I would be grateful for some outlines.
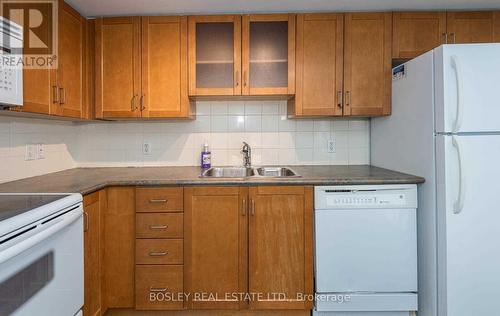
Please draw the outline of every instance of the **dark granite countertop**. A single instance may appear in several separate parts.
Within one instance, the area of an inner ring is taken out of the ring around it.
[[[92,168],[77,168],[0,184],[0,192],[24,192],[43,193],[63,192],[80,193],[84,195],[108,186],[122,186],[189,185],[349,185],[372,184],[413,184],[425,182],[423,178],[367,165],[353,165],[349,166],[289,166],[302,176],[297,178],[226,178],[222,179],[204,178],[199,177],[201,170],[197,167],[114,167]]]

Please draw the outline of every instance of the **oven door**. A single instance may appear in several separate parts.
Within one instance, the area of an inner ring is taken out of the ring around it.
[[[30,316],[35,315],[70,316],[77,314],[83,305],[83,226],[82,207],[79,205],[47,219],[27,231],[25,227],[22,232],[6,240],[0,247],[0,315]]]

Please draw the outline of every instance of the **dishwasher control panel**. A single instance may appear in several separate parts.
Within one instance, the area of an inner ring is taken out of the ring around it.
[[[416,208],[416,186],[412,185],[395,186],[391,185],[383,185],[379,186],[341,186],[315,187],[315,209],[369,208]]]
[[[394,194],[389,194],[381,196],[373,195],[359,195],[354,192],[351,194],[346,195],[344,194],[335,194],[326,196],[326,202],[327,206],[331,206],[335,207],[344,206],[397,206],[397,205],[402,206],[406,205],[406,193]]]

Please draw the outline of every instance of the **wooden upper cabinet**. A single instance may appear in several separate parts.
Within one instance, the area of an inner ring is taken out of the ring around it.
[[[263,294],[263,299],[250,300],[249,309],[310,309],[313,301],[301,300],[298,294],[304,294],[309,295],[313,293],[313,226],[312,222],[313,210],[313,194],[312,187],[270,186],[266,187],[250,187],[249,242],[249,293],[259,293]],[[273,293],[284,293],[286,297],[273,296]]]
[[[56,69],[40,69],[26,68],[23,69],[23,107],[14,107],[13,110],[24,112],[46,114],[50,114],[54,97],[54,92],[57,92]],[[51,25],[43,24],[37,30],[42,38],[48,38],[51,30],[50,29]],[[27,43],[29,39],[29,28],[23,28],[23,37],[24,43]],[[40,10],[45,10],[47,15],[51,7],[49,6],[42,6],[37,9]],[[54,105],[54,109],[58,106]]]
[[[345,13],[344,82],[344,115],[363,116],[389,115],[391,111],[391,55],[392,33],[392,13]]]
[[[500,23],[498,20],[498,14],[490,11],[480,11],[476,12],[447,12],[447,23],[448,43],[460,44],[467,43],[488,43],[495,42],[495,27],[498,31],[498,27],[495,23],[496,18],[498,23]]]
[[[188,68],[187,63],[188,57],[187,46],[187,17],[142,17],[142,93],[140,102],[142,107],[142,117],[188,117],[192,114],[188,96]]]
[[[344,18],[343,14],[298,14],[297,19],[296,44],[296,96],[289,114],[293,116],[342,116],[343,76]]]
[[[54,110],[50,113],[67,117],[81,118],[83,113],[84,91],[86,83],[84,80],[85,76],[85,61],[84,50],[86,27],[86,21],[77,11],[61,0],[59,10],[59,30],[58,34],[59,38],[59,54],[57,77],[58,90]]]
[[[235,15],[224,15],[222,16],[190,16],[188,19],[189,63],[189,95],[197,95],[201,96],[206,95],[241,95],[241,16]]]
[[[185,307],[191,309],[243,309],[246,305],[245,300],[225,300],[227,293],[247,293],[247,192],[248,188],[228,187],[194,187],[185,189],[185,210],[184,214],[185,236],[185,292],[191,294]],[[192,299],[195,293],[208,293],[219,296],[220,301],[201,301]]]
[[[445,43],[446,33],[446,13],[442,12],[395,12],[393,15],[393,36],[392,57],[398,59],[413,58]]]
[[[96,118],[127,118],[140,117],[141,72],[140,29],[140,17],[118,17],[114,18],[98,18],[96,22],[95,39],[95,54],[96,80],[95,85]]]
[[[493,16],[494,18],[494,42],[500,42],[500,11],[495,11]]]
[[[295,93],[295,14],[271,14],[269,15],[244,15],[242,19],[242,64],[243,79],[242,95],[290,95]]]

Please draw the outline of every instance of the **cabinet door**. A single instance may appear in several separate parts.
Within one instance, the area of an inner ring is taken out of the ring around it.
[[[192,293],[185,307],[195,309],[242,309],[246,304],[244,300],[231,300],[235,297],[225,297],[226,293],[246,293],[247,286],[247,189],[235,187],[196,187],[192,188],[185,188],[185,211],[184,216],[185,230],[185,293]],[[197,300],[194,293],[209,293],[213,298],[205,297]],[[216,294],[220,301],[213,301]]]
[[[270,187],[250,187],[249,243],[249,293],[262,293],[261,299],[251,300],[249,305],[251,309],[311,309],[312,301],[304,300],[299,296],[303,294],[313,294],[313,253],[312,234],[313,230],[312,217],[313,213],[312,188],[296,186],[292,187],[282,186]],[[281,293],[286,296],[273,295],[273,293]]]
[[[366,116],[389,115],[391,110],[391,54],[392,32],[392,13],[346,13],[345,18],[344,95],[344,115],[351,116]]]
[[[187,17],[142,17],[142,93],[141,97],[142,117],[170,118],[190,117],[191,109],[188,97],[187,30]]]
[[[84,303],[83,310],[84,316],[90,316],[101,315],[101,262],[101,217],[105,204],[106,194],[104,190],[84,196],[84,201],[84,285]]]
[[[103,300],[105,308],[134,308],[135,290],[134,292],[135,277],[134,273],[135,267],[135,188],[131,187],[111,187],[107,189],[107,207],[103,219],[103,241],[104,247],[103,264],[104,282]]]
[[[343,71],[343,14],[298,14],[297,19],[296,71],[297,70],[295,103],[294,112],[289,114],[297,116],[307,116],[342,115]]]
[[[96,67],[96,80],[95,84],[96,104],[96,118],[117,118],[140,117],[141,113],[140,108],[141,77],[140,42],[140,17],[118,17],[116,18],[100,18],[96,20],[96,29],[95,34],[96,40],[95,45],[96,55],[95,59]]]
[[[430,50],[440,45],[445,43],[446,33],[446,13],[442,12],[393,12],[393,37],[392,58],[413,58]]]
[[[494,42],[500,42],[500,11],[495,11],[493,17],[494,15]]]
[[[225,15],[223,16],[190,16],[188,22],[189,76],[189,95],[241,95],[241,16]]]
[[[75,10],[63,1],[60,1],[58,34],[59,38],[59,56],[57,75],[59,99],[59,106],[55,105],[55,110],[52,114],[69,117],[81,118],[82,114],[84,97],[84,49],[83,47],[86,28],[86,20]]]
[[[480,11],[476,12],[447,12],[447,23],[448,43],[456,44],[477,43],[490,43],[494,42],[494,13],[486,11]]]
[[[243,95],[290,95],[295,93],[295,14],[274,14],[270,15],[245,15],[242,19],[242,39]]]
[[[50,114],[58,107],[57,94],[56,69],[42,68],[44,69],[28,68],[23,69],[23,107],[12,107],[13,110],[31,113]],[[52,25],[50,24],[43,24],[36,30],[41,34],[42,31],[46,36],[40,35],[43,38],[49,38]],[[29,40],[29,28],[25,27],[23,31],[24,33],[24,41],[26,44]],[[51,10],[51,6],[39,6],[37,10]],[[44,14],[48,14],[48,12],[44,12]],[[43,53],[49,53],[48,51]]]

